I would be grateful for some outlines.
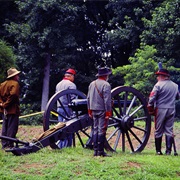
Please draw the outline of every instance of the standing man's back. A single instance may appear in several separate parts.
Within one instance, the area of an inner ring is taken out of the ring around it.
[[[74,83],[74,78],[76,73],[74,69],[69,69],[65,72],[64,77],[56,86],[56,93],[63,90],[72,89],[76,89],[76,85]],[[71,116],[72,111],[71,113],[70,107],[69,109],[68,106],[69,101],[66,95],[62,96],[60,98],[61,103],[63,104],[63,108],[62,108],[60,102],[59,104],[59,100],[57,103],[57,111],[59,115],[58,116],[58,120],[59,122],[63,122],[64,121],[63,116],[65,117],[67,116]],[[61,148],[66,147],[70,147],[72,144],[73,134],[69,134],[69,135],[66,139],[59,142],[58,143],[58,147]],[[75,97],[75,95],[71,94],[70,93],[70,98],[72,101]],[[64,107],[65,109],[65,112],[64,109],[63,110]]]
[[[161,69],[157,72],[156,73],[158,82],[155,84],[150,94],[148,104],[148,109],[150,113],[154,111],[155,119],[154,117],[155,129],[155,134],[154,132],[155,140],[156,154],[158,155],[162,155],[161,149],[162,139],[163,134],[165,134],[166,140],[166,152],[164,152],[168,155],[171,154],[171,151],[173,139],[173,129],[175,113],[175,100],[180,98],[179,97],[178,85],[171,81],[169,71],[165,69]]]
[[[111,73],[110,69],[106,67],[104,67],[98,69],[97,79],[90,83],[88,91],[87,100],[88,112],[89,116],[93,119],[93,138],[94,156],[109,156],[104,151],[104,145],[106,133],[110,116],[111,116],[112,107],[111,106],[111,88],[110,84],[106,81],[108,81],[108,77]]]
[[[15,138],[18,131],[19,119],[20,112],[19,101],[19,85],[18,80],[19,82],[19,77],[20,71],[19,71],[14,68],[10,68],[7,72],[8,75],[7,80],[0,84],[0,113],[2,113],[3,120],[2,131],[2,136],[7,136],[13,138]],[[11,148],[15,146],[14,145],[12,141],[2,140],[2,147],[3,149],[7,148]]]

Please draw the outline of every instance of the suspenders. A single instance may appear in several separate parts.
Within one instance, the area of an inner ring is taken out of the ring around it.
[[[101,98],[103,98],[103,95],[102,94],[97,87],[96,80],[95,82],[95,86],[97,90],[97,91]]]

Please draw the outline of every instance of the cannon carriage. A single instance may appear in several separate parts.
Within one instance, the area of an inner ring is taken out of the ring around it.
[[[7,152],[11,152],[16,155],[21,155],[35,152],[49,145],[53,149],[58,149],[58,141],[64,140],[69,134],[74,134],[73,146],[76,146],[78,139],[83,148],[93,148],[93,142],[92,138],[93,130],[93,121],[89,118],[87,108],[87,102],[86,95],[78,90],[69,89],[58,92],[51,97],[47,104],[46,109],[43,116],[43,124],[44,134],[39,138],[35,141],[30,142],[24,142],[16,139],[0,136],[0,139],[4,139],[12,141],[15,143],[15,148],[6,150]],[[143,151],[148,141],[150,135],[151,127],[151,118],[148,112],[146,100],[141,93],[137,90],[131,87],[125,86],[120,86],[115,88],[111,90],[112,102],[112,117],[110,118],[106,135],[105,146],[106,151],[119,152],[127,152],[134,153]],[[61,100],[62,97],[66,97],[69,103],[68,106],[68,112],[62,103]],[[58,104],[65,111],[65,115],[57,112]],[[59,123],[58,116],[60,116],[64,119],[64,123]],[[72,95],[76,98],[71,99]]]

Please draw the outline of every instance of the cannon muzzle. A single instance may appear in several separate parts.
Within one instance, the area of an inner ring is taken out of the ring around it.
[[[68,103],[68,107],[72,109],[74,111],[79,112],[77,111],[82,111],[84,115],[85,114],[87,113],[87,99],[74,99],[74,101],[73,99],[69,105]]]

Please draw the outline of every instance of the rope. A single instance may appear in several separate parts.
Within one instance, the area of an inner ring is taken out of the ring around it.
[[[26,115],[21,116],[18,118],[21,118],[19,119],[24,118],[36,115],[41,114],[45,113],[43,112],[45,111],[40,111],[42,112],[33,113]],[[0,123],[4,122],[2,121],[4,120],[0,120]]]

